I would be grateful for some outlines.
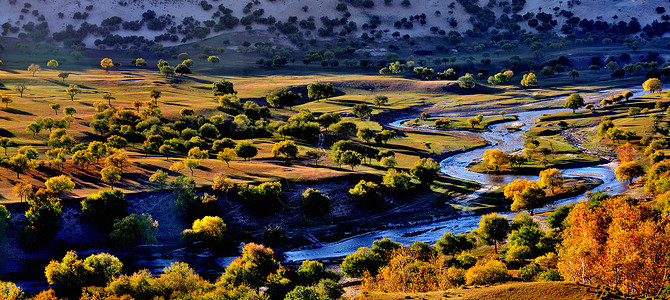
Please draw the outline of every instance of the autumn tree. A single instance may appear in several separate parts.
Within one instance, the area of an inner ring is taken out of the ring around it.
[[[655,92],[659,92],[662,90],[663,86],[662,82],[657,78],[649,78],[649,79],[645,81],[642,85],[645,91]]]
[[[524,74],[522,79],[521,81],[521,85],[525,87],[534,87],[538,85],[538,81],[536,76],[535,73],[526,73],[528,74]]]
[[[494,149],[490,149],[485,151],[482,158],[486,163],[488,168],[491,168],[499,172],[503,166],[510,164],[510,157],[506,153],[496,148]]]
[[[258,288],[265,285],[268,279],[270,274],[276,273],[280,267],[279,263],[273,258],[274,252],[272,249],[253,243],[246,243],[242,250],[242,256],[235,259],[225,270],[218,281],[224,284],[234,286],[238,286],[245,285],[254,288]]]
[[[489,245],[494,245],[495,252],[497,253],[497,245],[502,242],[506,239],[510,228],[508,220],[504,217],[496,213],[491,213],[481,217],[479,222],[479,226],[475,233],[477,236],[479,238]]]
[[[439,177],[440,165],[431,158],[422,158],[415,162],[414,167],[410,170],[410,174],[421,182],[421,185],[428,186]]]
[[[9,104],[13,102],[12,98],[8,96],[0,95],[0,103],[5,104],[5,109],[7,109]]]
[[[28,71],[31,72],[33,77],[36,75],[34,74],[41,71],[41,67],[39,65],[35,64],[32,64],[28,67]]]
[[[366,104],[357,104],[352,108],[352,112],[361,119],[369,118],[374,110],[368,105]]]
[[[61,261],[52,260],[45,269],[45,274],[47,281],[50,285],[57,285],[68,290],[78,289],[88,283],[88,279],[93,270],[90,266],[84,264],[83,260],[79,259],[77,253],[74,251],[69,251]]]
[[[19,182],[17,183],[16,183],[12,190],[15,196],[19,197],[21,202],[23,202],[24,198],[29,195],[33,190],[33,185],[25,182]]]
[[[121,180],[122,173],[121,169],[116,167],[117,166],[108,166],[100,170],[101,177],[103,181],[110,184],[112,190],[114,190],[114,183],[115,183]]]
[[[44,183],[47,188],[52,190],[54,194],[58,195],[64,192],[72,192],[75,187],[75,183],[71,179],[71,178],[65,175],[59,175],[61,176],[51,177]]]
[[[274,144],[272,150],[273,156],[278,157],[285,157],[287,162],[291,159],[294,159],[298,158],[300,154],[299,149],[295,142],[291,140],[285,140]]]
[[[17,179],[19,179],[20,173],[33,169],[37,168],[37,163],[36,163],[29,159],[26,155],[22,154],[15,154],[9,158],[8,162],[10,167],[15,171],[17,175]]]
[[[102,67],[107,72],[109,72],[109,68],[114,66],[113,60],[109,58],[105,58],[100,61],[101,68]]]
[[[80,88],[77,85],[71,84],[67,87],[65,91],[67,96],[68,96],[72,99],[70,100],[73,101],[75,96],[78,94],[82,93],[81,92]]]
[[[537,183],[540,187],[545,188],[550,188],[555,195],[555,188],[562,188],[564,180],[563,176],[561,171],[555,168],[551,168],[543,170],[539,174],[540,178]]]
[[[546,195],[543,189],[535,182],[517,178],[513,182],[506,185],[504,189],[504,196],[509,199],[514,200],[510,208],[515,211],[524,210],[528,210],[532,215],[534,209],[543,206]]]
[[[621,181],[628,180],[630,184],[633,179],[644,175],[645,173],[644,169],[641,165],[634,161],[627,161],[629,162],[624,162],[619,165],[615,170],[615,174],[617,178],[617,180]]]
[[[168,173],[163,171],[163,170],[158,169],[160,170],[156,170],[149,178],[149,181],[153,183],[155,183],[154,182],[159,184],[161,190],[163,189],[165,184],[167,181],[168,177]]]
[[[387,105],[389,101],[389,98],[386,96],[380,95],[376,95],[373,100],[374,104],[378,107],[380,107],[383,105]]]
[[[116,98],[112,96],[112,94],[108,92],[104,94],[103,95],[103,99],[108,101],[109,108],[110,107],[112,107],[111,102],[111,100],[115,100]]]
[[[57,60],[53,59],[47,62],[47,67],[54,69],[58,68],[59,66],[59,62]]]

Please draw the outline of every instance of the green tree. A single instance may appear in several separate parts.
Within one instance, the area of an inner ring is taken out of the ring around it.
[[[31,64],[28,68],[28,71],[31,72],[33,77],[35,77],[35,73],[36,73],[41,71],[41,67],[39,65],[35,64]]]
[[[321,192],[317,190],[309,188],[305,190],[301,197],[301,208],[307,213],[312,215],[321,216],[326,214],[330,211],[331,199],[325,195]]]
[[[113,231],[109,234],[110,245],[121,247],[130,247],[143,242],[155,242],[155,231],[158,226],[158,222],[153,220],[150,215],[142,214],[140,215],[132,214],[116,222],[113,226]]]
[[[242,256],[234,260],[225,270],[219,281],[224,284],[231,286],[238,286],[245,285],[255,289],[265,285],[269,275],[277,272],[281,265],[273,258],[274,251],[261,245],[251,243],[247,243],[242,250]]]
[[[217,159],[225,162],[228,168],[230,168],[229,162],[234,160],[237,159],[237,154],[235,150],[230,148],[225,148],[217,154]]]
[[[8,107],[8,104],[12,103],[13,101],[11,97],[7,96],[0,95],[0,103],[5,104],[5,109],[9,108]]]
[[[459,77],[457,81],[459,85],[459,87],[466,89],[471,89],[475,88],[476,84],[476,81],[473,75],[469,73],[466,74],[466,75]]]
[[[375,135],[374,131],[367,127],[363,127],[358,129],[357,136],[358,137],[366,143],[367,143],[372,139],[376,136]]]
[[[303,98],[301,94],[296,94],[291,91],[287,89],[279,89],[272,92],[266,96],[266,99],[269,104],[274,107],[280,107],[287,106],[290,108],[295,105],[296,102]]]
[[[407,193],[412,189],[411,176],[405,172],[399,172],[392,168],[387,171],[387,174],[383,178],[383,184],[388,187],[392,189],[396,192],[400,194]]]
[[[423,158],[416,161],[413,167],[410,171],[410,174],[421,182],[421,185],[428,186],[439,177],[440,165],[431,158]]]
[[[566,100],[563,106],[565,108],[572,109],[575,114],[575,110],[580,108],[584,106],[585,104],[584,100],[582,96],[578,94],[571,94]]]
[[[60,72],[57,76],[62,79],[63,83],[64,81],[64,80],[68,78],[70,74],[67,72]]]
[[[361,119],[369,118],[374,110],[368,105],[366,104],[356,104],[352,109],[353,113],[355,114]]]
[[[37,164],[29,159],[26,155],[22,154],[15,154],[9,158],[8,162],[10,167],[15,171],[17,175],[17,179],[19,179],[20,173],[36,168]]]
[[[353,171],[355,167],[360,165],[362,163],[363,157],[361,154],[351,150],[349,150],[342,152],[338,157],[336,163],[337,163],[341,165],[346,165],[351,167],[352,171]]]
[[[308,97],[317,100],[317,103],[320,99],[327,98],[335,96],[335,91],[334,87],[331,83],[317,82],[311,84],[307,86],[308,93]]]
[[[59,66],[59,65],[58,61],[57,61],[53,59],[47,62],[47,67],[54,69],[58,68]]]
[[[482,216],[479,222],[479,226],[476,231],[476,235],[489,245],[494,245],[495,252],[497,253],[497,247],[498,243],[502,243],[506,238],[510,227],[508,220],[504,217],[496,213],[493,213]]]
[[[81,201],[82,211],[83,216],[92,222],[106,228],[110,228],[113,224],[115,220],[123,218],[127,215],[128,201],[126,200],[123,192],[119,190],[114,190],[110,191],[102,190],[96,193],[88,195],[85,199]]]
[[[342,272],[349,277],[359,278],[366,274],[376,275],[383,262],[382,258],[367,247],[361,247],[355,252],[345,257],[341,265]]]
[[[138,67],[146,67],[147,65],[147,63],[145,59],[141,58],[137,58],[135,61],[135,66]]]
[[[77,253],[74,251],[69,251],[61,261],[52,260],[45,269],[45,274],[47,281],[50,285],[57,285],[68,290],[77,289],[87,284],[91,273],[93,273],[93,268],[85,264],[84,261],[79,259]]]
[[[536,76],[535,73],[531,73],[524,74],[522,79],[521,81],[521,85],[525,87],[533,87],[538,85],[538,81]]]
[[[235,146],[235,151],[238,157],[241,157],[246,161],[254,157],[258,154],[258,148],[252,143],[248,141],[243,141],[239,143]]]
[[[160,170],[156,170],[150,177],[149,180],[151,182],[155,182],[159,183],[161,189],[163,189],[165,184],[167,181],[168,177],[168,173],[163,171],[159,169]]]
[[[568,72],[568,76],[574,79],[580,76],[580,73],[575,69],[572,70]]]
[[[214,96],[221,96],[229,94],[237,94],[237,91],[234,90],[234,86],[233,83],[223,79],[219,81],[214,83],[212,89]]]
[[[114,183],[120,181],[121,179],[122,173],[121,169],[116,167],[117,166],[108,166],[100,170],[102,180],[107,183],[111,184],[111,189],[114,190]]]
[[[220,58],[217,56],[209,56],[207,59],[207,61],[213,64],[218,64],[220,62]]]
[[[373,101],[377,107],[381,107],[383,105],[387,105],[389,101],[389,98],[386,96],[378,95],[374,97]]]
[[[203,241],[212,245],[219,245],[223,240],[225,231],[228,228],[221,218],[217,216],[206,216],[200,219],[196,219],[193,223],[191,229],[184,230],[181,236],[189,242]]]
[[[123,265],[117,257],[107,253],[100,253],[96,254],[93,254],[89,256],[83,261],[85,265],[91,268],[89,284],[100,286],[104,286],[116,278],[121,272]]]
[[[81,93],[81,91],[77,85],[71,84],[69,86],[65,91],[67,96],[71,98],[71,101],[73,101],[76,95]]]
[[[175,68],[174,68],[170,66],[164,66],[159,68],[160,72],[166,79],[175,75]]]
[[[71,107],[65,107],[63,113],[64,111],[64,114],[70,115],[72,118],[73,114],[77,113],[77,110],[75,108]]]
[[[381,201],[382,197],[380,191],[380,187],[376,183],[363,180],[361,180],[351,189],[349,191],[350,196],[353,201],[357,203],[361,204],[365,206],[371,206]]]
[[[435,247],[438,252],[445,255],[455,255],[460,253],[466,251],[470,250],[475,247],[474,241],[466,234],[462,234],[456,235],[451,232],[447,232],[442,235],[440,239],[436,241]]]

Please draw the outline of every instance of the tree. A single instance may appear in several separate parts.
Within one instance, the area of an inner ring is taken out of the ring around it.
[[[214,96],[221,96],[229,94],[237,94],[237,91],[234,90],[234,86],[233,83],[223,79],[219,81],[214,83],[212,89]]]
[[[28,71],[31,72],[33,77],[36,75],[34,74],[41,71],[41,67],[39,65],[35,64],[32,64],[28,67]]]
[[[661,114],[651,114],[649,117],[650,121],[652,121],[654,126],[656,127],[659,122],[662,121],[663,117],[663,115]]]
[[[5,109],[9,108],[8,107],[8,104],[12,103],[13,101],[11,97],[7,96],[0,95],[0,103],[6,104],[5,105]]]
[[[551,168],[541,171],[539,174],[540,178],[538,181],[539,186],[545,188],[550,188],[555,195],[557,193],[553,190],[556,188],[561,188],[563,184],[564,180],[563,176],[561,171],[555,168]]]
[[[219,245],[223,240],[223,235],[227,228],[226,225],[220,217],[216,216],[207,216],[195,220],[192,225],[192,229],[183,231],[182,236],[189,242],[194,240],[203,241],[212,245]]]
[[[143,103],[141,101],[137,100],[136,100],[132,102],[132,107],[136,109],[137,113],[139,113],[139,109],[142,107]]]
[[[85,264],[82,260],[78,259],[78,254],[74,251],[69,251],[61,261],[52,260],[45,269],[45,274],[47,281],[50,285],[57,285],[68,290],[72,290],[77,289],[87,284],[88,279],[93,271],[93,268]]]
[[[230,168],[229,162],[234,160],[237,159],[237,154],[235,150],[230,148],[225,148],[217,154],[217,159],[225,162],[228,168]]]
[[[166,79],[170,77],[175,75],[175,70],[173,67],[169,66],[162,66],[164,67],[160,67],[160,72]]]
[[[323,299],[319,294],[314,287],[296,286],[294,289],[287,293],[284,299],[287,300],[318,300]]]
[[[315,189],[307,188],[301,196],[302,209],[306,211],[308,214],[320,216],[327,214],[330,210],[331,201],[330,198],[325,195],[321,192]]]
[[[88,195],[86,198],[81,201],[82,211],[82,215],[90,221],[107,229],[111,227],[115,220],[123,218],[127,215],[128,203],[123,192],[119,190],[113,190],[109,191],[105,190],[101,190],[96,193]]]
[[[574,79],[580,76],[579,72],[575,69],[572,70],[568,72],[568,76],[572,77]]]
[[[369,118],[374,110],[368,105],[366,104],[356,104],[352,109],[353,113],[355,114],[361,119]]]
[[[363,277],[366,273],[373,276],[376,275],[379,269],[383,265],[383,261],[381,257],[370,249],[366,247],[361,247],[355,252],[345,257],[341,265],[342,272],[349,277],[358,278]]]
[[[457,79],[460,88],[469,89],[474,89],[476,85],[476,81],[473,75],[469,73],[466,73],[466,75],[459,77],[458,80]]]
[[[0,281],[0,298],[8,300],[22,300],[25,298],[25,294],[23,290],[18,286],[15,284],[11,282],[6,282]]]
[[[521,81],[521,85],[525,87],[532,87],[537,86],[538,83],[536,75],[533,73],[528,73],[523,75],[523,79]]]
[[[299,149],[295,142],[291,140],[285,140],[274,144],[272,151],[274,157],[280,156],[285,157],[287,162],[291,159],[295,159],[299,157],[300,153],[299,154]]]
[[[515,211],[524,210],[528,210],[533,215],[533,209],[540,207],[544,204],[543,200],[545,199],[546,195],[543,189],[535,182],[522,179],[515,179],[514,182],[510,183],[505,186],[504,193],[505,197],[514,200],[510,208]]]
[[[242,256],[235,259],[225,270],[224,274],[220,277],[219,281],[224,284],[231,286],[238,286],[245,285],[255,289],[265,285],[269,275],[277,272],[280,267],[279,263],[273,258],[274,250],[254,243],[246,243],[242,250]]]
[[[246,161],[254,157],[258,154],[258,148],[252,143],[248,141],[243,141],[239,143],[235,146],[235,151],[238,157],[241,157]]]
[[[69,73],[67,72],[60,72],[57,76],[62,79],[63,82],[65,82],[63,81],[69,77]]]
[[[61,176],[51,177],[44,183],[47,188],[52,190],[54,194],[58,195],[64,192],[69,192],[73,191],[75,187],[75,183],[71,179],[71,178],[65,175],[59,175]]]
[[[59,66],[59,64],[57,60],[51,59],[53,60],[48,61],[47,63],[47,67],[54,69],[58,68]]]
[[[373,100],[374,104],[378,107],[380,107],[383,105],[387,105],[389,100],[390,99],[386,96],[378,95],[376,96],[375,96]]]
[[[493,169],[499,172],[503,166],[510,164],[510,157],[506,153],[496,148],[494,149],[490,149],[485,151],[482,158],[486,162],[488,167]]]
[[[353,171],[356,166],[360,165],[363,161],[363,156],[359,153],[351,150],[347,150],[338,155],[336,155],[337,159],[336,163],[350,166],[352,170]]]
[[[431,158],[422,158],[415,162],[414,167],[410,170],[410,174],[421,182],[422,185],[427,186],[431,184],[435,180],[439,177],[440,165]]]
[[[317,103],[320,99],[332,97],[335,95],[335,91],[334,86],[330,83],[317,82],[311,84],[307,86],[308,93],[308,97],[317,100]]]
[[[90,284],[98,286],[104,286],[116,278],[121,272],[123,265],[117,257],[107,253],[100,253],[96,254],[89,255],[84,261],[84,264],[92,268],[92,272],[90,274]]]
[[[489,245],[494,245],[495,252],[497,253],[497,245],[506,239],[510,227],[508,220],[504,217],[496,213],[493,213],[482,216],[479,222],[479,226],[475,233],[481,239]]]
[[[394,131],[384,129],[380,132],[376,133],[376,135],[374,137],[376,143],[382,143],[387,144],[389,140],[393,139],[396,135]]]
[[[462,234],[456,235],[451,232],[447,232],[442,235],[440,239],[436,241],[435,247],[438,252],[444,255],[455,255],[465,251],[467,251],[475,247],[474,241],[466,234]]]
[[[24,197],[25,197],[32,193],[33,189],[33,188],[32,184],[27,183],[23,182],[18,182],[13,188],[12,190],[14,194],[15,195],[20,198],[20,201],[23,202]]]
[[[473,128],[476,126],[480,125],[483,120],[483,114],[482,116],[481,114],[474,117],[470,118],[467,119],[468,124]]]
[[[37,168],[37,164],[29,159],[26,155],[22,154],[16,154],[12,156],[11,156],[9,160],[9,165],[17,174],[17,179],[19,179],[20,173],[23,172],[33,169]]]
[[[405,172],[399,172],[392,168],[387,170],[387,174],[383,178],[383,184],[388,187],[392,189],[400,194],[406,193],[412,189],[411,176]]]
[[[68,88],[67,87],[65,91],[67,96],[68,95],[71,99],[72,102],[73,100],[76,95],[81,93],[81,91],[77,85],[71,84],[70,84]]]
[[[0,148],[1,146],[4,150],[4,155],[7,156],[7,148],[11,147],[15,147],[17,145],[7,137],[0,137]]]
[[[114,190],[114,183],[120,181],[121,179],[122,173],[121,169],[116,167],[117,166],[108,166],[102,169],[101,170],[101,176],[103,181],[110,184],[111,185],[111,189]]]
[[[573,110],[573,113],[575,113],[575,110],[580,108],[584,106],[585,104],[584,100],[582,96],[578,94],[571,94],[566,100],[566,101],[563,106],[564,108],[568,108]]]
[[[642,85],[645,91],[658,92],[662,91],[663,86],[662,82],[659,79],[655,78],[649,78],[649,79],[645,81]]]
[[[182,76],[185,74],[190,74],[192,73],[191,69],[187,66],[183,64],[179,64],[174,70],[174,72],[179,74]]]
[[[198,168],[201,164],[201,160],[199,159],[185,159],[184,162],[185,166],[189,168],[191,172],[192,177],[194,173],[194,169]]]
[[[24,83],[18,83],[15,88],[18,93],[19,93],[21,98],[22,98],[24,93],[27,89],[27,85]]]
[[[218,64],[220,62],[220,58],[217,56],[209,56],[207,59],[207,61],[213,64]]]
[[[165,155],[167,161],[169,161],[169,155],[175,150],[173,146],[165,144],[164,144],[159,147],[158,152],[164,155]]]
[[[146,63],[145,59],[141,58],[137,58],[135,61],[135,66],[138,67],[146,67],[147,65],[147,61]]]
[[[626,101],[628,101],[633,95],[634,94],[630,91],[628,90],[624,92],[623,91],[622,96],[625,97]]]
[[[109,72],[109,68],[114,66],[113,60],[109,58],[105,58],[100,61],[101,68],[102,67],[107,72]]]
[[[634,178],[642,176],[645,174],[644,168],[641,165],[634,161],[627,161],[629,162],[624,162],[619,165],[615,170],[615,174],[617,178],[617,180],[622,181],[627,180],[631,183]]]
[[[298,101],[302,98],[302,94],[296,94],[291,91],[287,89],[279,89],[272,92],[266,96],[266,100],[271,106],[276,107],[288,106],[290,109]]]
[[[119,247],[130,247],[142,242],[155,242],[155,231],[158,226],[158,222],[153,220],[150,215],[142,214],[140,215],[132,214],[116,222],[113,226],[113,231],[109,234],[110,244]]]
[[[375,135],[374,131],[369,128],[365,127],[358,129],[357,136],[358,137],[366,143],[367,143],[372,139],[376,136]]]
[[[493,76],[489,76],[487,80],[487,82],[493,86],[494,88],[497,84],[501,83],[501,81],[495,77]]]
[[[157,170],[150,176],[149,181],[153,183],[154,182],[155,182],[159,183],[161,190],[163,189],[165,184],[167,181],[168,177],[168,173],[163,171],[159,169],[160,170]]]

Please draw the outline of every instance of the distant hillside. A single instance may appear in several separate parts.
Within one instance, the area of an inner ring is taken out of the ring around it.
[[[40,41],[50,37],[69,46],[84,44],[89,47],[121,47],[157,43],[173,45],[195,41],[227,32],[271,32],[275,37],[274,42],[304,47],[310,39],[326,39],[359,37],[366,41],[378,40],[389,41],[418,37],[443,35],[455,41],[452,30],[466,37],[490,36],[495,40],[515,39],[525,32],[553,32],[562,36],[579,37],[580,33],[600,32],[625,35],[643,33],[650,37],[663,35],[670,30],[670,17],[664,8],[669,3],[664,0],[596,0],[592,1],[532,0],[458,0],[450,1],[428,0],[347,0],[343,1],[295,0],[257,0],[250,2],[231,0],[151,0],[147,1],[135,0],[112,1],[86,0],[73,1],[67,0],[9,0],[0,2],[2,36],[19,37]]]

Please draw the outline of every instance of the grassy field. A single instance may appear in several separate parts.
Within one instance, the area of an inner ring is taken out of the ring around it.
[[[377,292],[359,295],[356,299],[377,299],[382,300],[405,299],[491,299],[526,299],[530,300],[543,299],[549,300],[584,299],[598,299],[597,290],[594,288],[567,282],[530,282],[528,283],[518,282],[498,285],[481,287],[478,286],[458,288],[442,292],[418,293],[385,293]]]

